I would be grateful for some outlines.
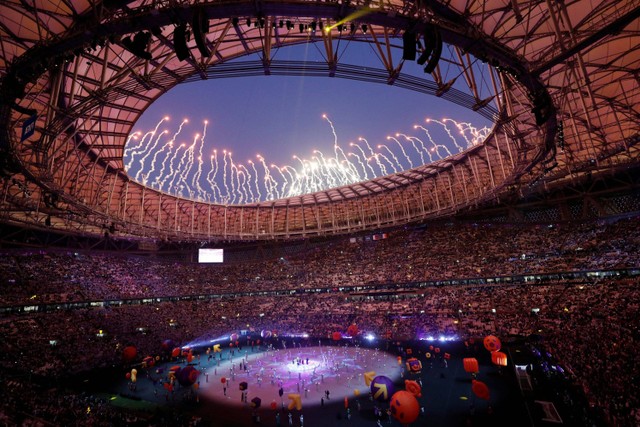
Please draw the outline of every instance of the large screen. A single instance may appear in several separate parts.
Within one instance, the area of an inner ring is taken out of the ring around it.
[[[200,248],[198,254],[198,263],[223,263],[223,249],[216,249]]]

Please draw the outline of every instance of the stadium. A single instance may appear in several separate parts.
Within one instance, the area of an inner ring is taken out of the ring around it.
[[[638,231],[640,111],[640,1],[549,1],[502,0],[346,1],[10,0],[0,3],[0,263],[3,384],[0,417],[4,425],[279,425],[598,426],[635,426],[640,423],[638,379],[640,236]],[[363,138],[349,145],[339,139],[340,115],[322,114],[335,139],[329,149],[278,168],[260,155],[241,165],[222,149],[205,155],[207,126],[189,142],[180,144],[173,131],[159,131],[165,119],[145,134],[134,132],[146,113],[179,88],[207,81],[228,82],[265,76],[332,80],[378,85],[455,105],[491,123],[480,130],[456,119],[430,119],[375,146]],[[298,55],[311,45],[316,57]]]

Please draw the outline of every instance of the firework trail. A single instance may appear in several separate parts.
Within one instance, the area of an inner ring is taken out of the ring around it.
[[[178,168],[174,167],[174,162],[176,158],[178,161],[178,167],[184,156],[183,154],[179,159],[178,154],[181,148],[185,148],[185,153],[187,152],[186,147],[187,147],[186,143],[182,143],[178,148],[170,160],[169,165],[168,163],[169,169],[169,173],[163,180],[161,184],[161,188],[165,187],[164,186],[165,182],[169,183],[166,191],[170,192],[173,191],[171,183],[172,183],[174,178],[179,172]]]
[[[295,176],[297,176],[297,171],[292,167],[288,165],[286,165],[279,169],[282,173],[282,171],[286,172],[289,176],[290,178],[291,179],[286,181],[290,183],[290,189],[288,195],[286,192],[287,197],[294,195],[293,193],[296,180]]]
[[[152,175],[155,170],[156,161],[159,154],[163,153],[166,148],[170,146],[169,150],[171,149],[173,145],[173,141],[168,141],[159,149],[161,150],[156,151],[152,159],[151,164],[151,168],[150,170],[146,175],[147,180]],[[153,185],[157,183],[157,178],[155,179],[151,185],[153,186]]]
[[[368,141],[368,140],[363,137],[359,137],[358,140],[365,143],[365,145],[369,151],[371,156],[372,155],[374,154],[374,151]]]
[[[417,138],[409,136],[405,134],[401,133],[397,133],[395,137],[401,136],[411,143],[416,152],[420,155],[421,161],[422,166],[426,163],[425,160],[423,153],[418,147],[415,141]]]
[[[284,175],[282,171],[277,165],[273,164],[269,166],[273,169],[277,170],[282,179],[282,183],[278,198],[286,197],[286,188],[288,184],[288,180],[287,179]]]
[[[430,162],[433,162],[433,159],[428,148],[425,145],[424,141],[417,137],[413,136],[412,138],[419,142],[421,147],[422,153],[426,153],[429,156]],[[414,125],[414,129],[418,129],[419,125]],[[421,154],[421,159],[423,159],[423,165],[424,163],[424,156],[423,158]]]
[[[394,162],[389,161],[389,160],[385,155],[384,157],[390,164],[395,173],[399,172],[397,168],[402,169],[402,167],[398,159],[395,155],[389,148],[389,147],[383,144],[377,146],[379,150],[385,148],[390,155]],[[396,166],[397,164],[398,168]]]
[[[251,174],[247,168],[243,165],[239,165],[239,169],[240,167],[244,173],[245,177],[245,181],[248,191],[250,198],[249,202],[254,203],[252,202],[257,202],[254,194],[252,190],[251,181]]]
[[[187,181],[187,177],[192,169],[194,164],[195,154],[195,148],[198,140],[200,136],[197,133],[194,138],[193,143],[189,147],[187,151],[188,156],[187,157],[184,168],[179,176],[179,180],[174,185],[179,186],[182,182],[182,186],[179,188],[184,188],[192,199],[194,193],[192,188],[189,185]],[[179,164],[179,169],[181,166]]]
[[[214,201],[215,200],[220,200],[222,197],[220,190],[215,180],[216,175],[218,171],[217,153],[215,149],[213,154],[210,159],[210,170],[206,176],[206,180],[210,185]]]
[[[442,126],[450,138],[453,142],[455,146],[460,152],[463,150],[461,146],[457,143],[457,141],[446,124],[441,121],[434,119],[433,119],[428,118],[424,120],[428,123],[430,122],[434,122]],[[450,151],[447,149],[445,150],[451,155]]]
[[[362,168],[365,180],[366,180],[370,179],[367,172],[367,167],[362,161],[361,157],[358,155],[352,152],[350,152],[349,151],[348,156],[352,156],[355,157],[357,162],[360,166]],[[375,173],[374,176],[375,178]]]
[[[162,136],[168,133],[165,129],[162,133],[161,131],[150,146],[148,150],[144,156],[142,156],[138,162],[140,167],[134,178],[135,181],[139,181],[140,176],[143,172],[145,167],[145,162],[148,157],[152,154],[157,153],[156,149]],[[150,175],[146,173],[147,177]]]
[[[223,150],[223,169],[222,167],[223,174],[223,178],[222,182],[225,189],[225,194],[222,198],[228,201],[230,197],[230,191],[227,182],[227,150]]]
[[[181,148],[187,147],[185,143],[181,143],[171,157],[167,156],[165,159],[166,165],[163,161],[163,164],[161,170],[159,174],[159,178],[161,177],[165,176],[159,182],[158,185],[159,189],[162,190],[166,181],[176,173],[173,167],[173,164],[179,153]],[[168,164],[169,170],[169,175],[164,176],[164,170]],[[168,158],[168,163],[167,161]]]
[[[396,165],[399,164],[395,158],[395,163],[391,161],[388,157],[381,153],[376,153],[378,154],[390,165],[392,170],[393,168],[393,173],[398,173],[398,168],[396,168]],[[382,144],[378,145],[378,149],[380,149],[385,148],[391,157],[392,158],[396,157],[395,156],[391,150],[386,145]],[[379,164],[380,171],[381,170],[385,167],[381,163],[379,158],[376,158],[376,160]],[[385,172],[388,169],[384,168]]]
[[[240,201],[241,204],[244,200],[247,203],[252,202],[249,200],[249,196],[247,191],[245,187],[246,181],[247,178],[242,169],[242,165],[238,163],[237,168],[237,173],[239,184],[239,189],[241,190],[242,196],[242,197]]]
[[[334,136],[334,152],[336,161],[340,162],[339,152],[342,156],[342,158],[348,162],[347,156],[339,145],[338,142],[338,138],[333,124],[326,114],[323,114],[323,118],[328,122],[331,128],[333,136]]]
[[[389,163],[394,170],[394,172],[395,174],[397,170],[396,170],[394,165],[388,157],[381,153],[377,153],[377,156],[381,157],[388,163]],[[382,166],[381,169],[382,170],[383,170],[384,175],[388,175],[386,167]]]
[[[467,143],[467,148],[475,146],[483,142],[491,133],[491,129],[487,127],[479,128],[474,127],[472,124],[464,122],[457,122],[452,119],[443,119],[443,122],[447,121],[451,121],[456,124],[464,138]],[[470,135],[472,139],[468,139],[466,135],[467,131]]]
[[[187,168],[184,166],[188,164],[190,158],[192,157],[194,144],[192,144],[186,149],[181,158],[176,169],[176,173],[174,177],[170,182],[168,189],[174,188],[176,189],[181,188],[179,183],[183,182],[187,172]]]
[[[198,192],[198,198],[204,197],[205,191],[200,184],[200,178],[202,174],[203,170],[202,171],[204,161],[203,160],[203,152],[204,142],[206,135],[208,121],[205,119],[204,124],[203,131],[199,147],[197,161],[198,159],[198,166],[196,174],[194,174],[192,181],[191,188],[195,187]]]
[[[143,136],[140,140],[140,143],[136,146],[129,149],[125,149],[123,156],[124,159],[128,154],[130,157],[130,162],[125,166],[125,171],[128,171],[131,167],[133,163],[135,156],[145,151],[149,146],[143,147],[142,151],[138,151],[144,144],[147,137],[151,137],[157,133],[158,129],[163,122],[170,119],[165,116],[158,122],[153,130],[146,133]],[[139,131],[137,134],[139,135]]]
[[[233,194],[231,204],[235,204],[236,199],[238,199],[238,203],[242,203],[243,194],[239,192],[240,183],[238,174],[238,170],[232,158],[232,153],[229,151],[230,174],[231,176],[230,180],[231,184],[232,195]]]
[[[430,143],[431,143],[433,147],[429,152],[435,152],[437,156],[441,159],[444,158],[439,151],[438,148],[442,146],[442,145],[436,143],[427,129],[422,126],[418,125],[415,125],[414,128],[419,128],[423,130],[426,134]]]
[[[269,169],[265,161],[264,157],[258,154],[257,157],[259,161],[263,168],[264,174],[263,181],[264,179],[264,184],[267,194],[267,200],[275,200],[274,192],[276,184],[275,180],[272,177],[269,171]]]
[[[405,151],[403,146],[399,140],[394,137],[391,136],[387,136],[387,140],[392,140],[396,142],[406,160],[408,161],[410,168],[414,168],[413,163],[410,158]],[[401,165],[399,163],[400,169],[403,169]]]
[[[251,166],[254,173],[254,184],[257,191],[257,196],[258,200],[262,200],[262,196],[260,191],[258,179],[258,172],[253,161],[252,160],[248,160],[248,162]]]

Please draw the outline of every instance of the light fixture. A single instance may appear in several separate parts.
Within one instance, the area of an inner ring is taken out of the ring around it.
[[[208,31],[209,27],[209,20],[207,15],[205,9],[201,8],[197,8],[194,12],[192,23],[192,27],[196,44],[200,53],[202,57],[207,57],[207,58],[211,56],[211,52],[206,42],[206,35]]]
[[[122,38],[122,43],[125,48],[130,52],[141,59],[150,60],[152,59],[151,54],[147,50],[149,42],[151,38],[151,33],[142,31],[137,33],[131,39],[131,35],[123,39]]]
[[[185,24],[180,24],[175,27],[173,37],[174,48],[176,53],[177,58],[181,61],[183,61],[189,57],[189,50],[187,44],[187,38],[188,32]]]

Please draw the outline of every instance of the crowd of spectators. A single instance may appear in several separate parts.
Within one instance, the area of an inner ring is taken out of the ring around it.
[[[230,296],[206,300],[189,300],[5,315],[1,319],[4,351],[0,353],[0,367],[6,372],[55,379],[102,367],[120,366],[124,345],[136,345],[140,356],[159,354],[161,341],[168,339],[183,345],[196,341],[205,341],[231,331],[276,331],[281,334],[306,334],[325,337],[354,323],[361,330],[381,338],[412,339],[429,336],[455,336],[460,340],[492,334],[503,337],[540,335],[548,352],[552,352],[574,381],[582,387],[593,406],[601,407],[613,425],[637,425],[640,420],[640,368],[636,348],[640,339],[640,326],[637,321],[640,304],[637,280],[623,277],[593,278],[582,283],[570,282],[434,286],[423,288],[404,288],[402,284],[412,281],[638,267],[640,235],[635,218],[611,223],[548,226],[532,228],[476,225],[398,230],[382,240],[350,239],[328,243],[292,257],[263,262],[216,266],[158,262],[142,258],[53,252],[15,252],[0,258],[1,302],[6,305],[201,294],[275,289],[322,288],[333,292],[284,295]],[[398,284],[395,292],[365,292],[339,291],[338,286],[365,284]],[[5,397],[1,406],[5,415],[23,403]],[[73,395],[81,408],[90,397]],[[49,402],[47,407],[60,409],[61,405]],[[33,402],[43,412],[45,403]]]
[[[483,277],[636,267],[640,265],[640,232],[636,218],[612,222],[534,226],[489,225],[444,223],[439,226],[399,229],[388,233],[385,239],[376,240],[361,237],[336,239],[295,255],[254,262],[215,265],[157,261],[147,257],[117,257],[100,254],[43,252],[9,253],[0,258],[0,305],[28,305],[42,303],[114,299],[303,288],[353,286],[365,284],[400,283],[474,277]]]

